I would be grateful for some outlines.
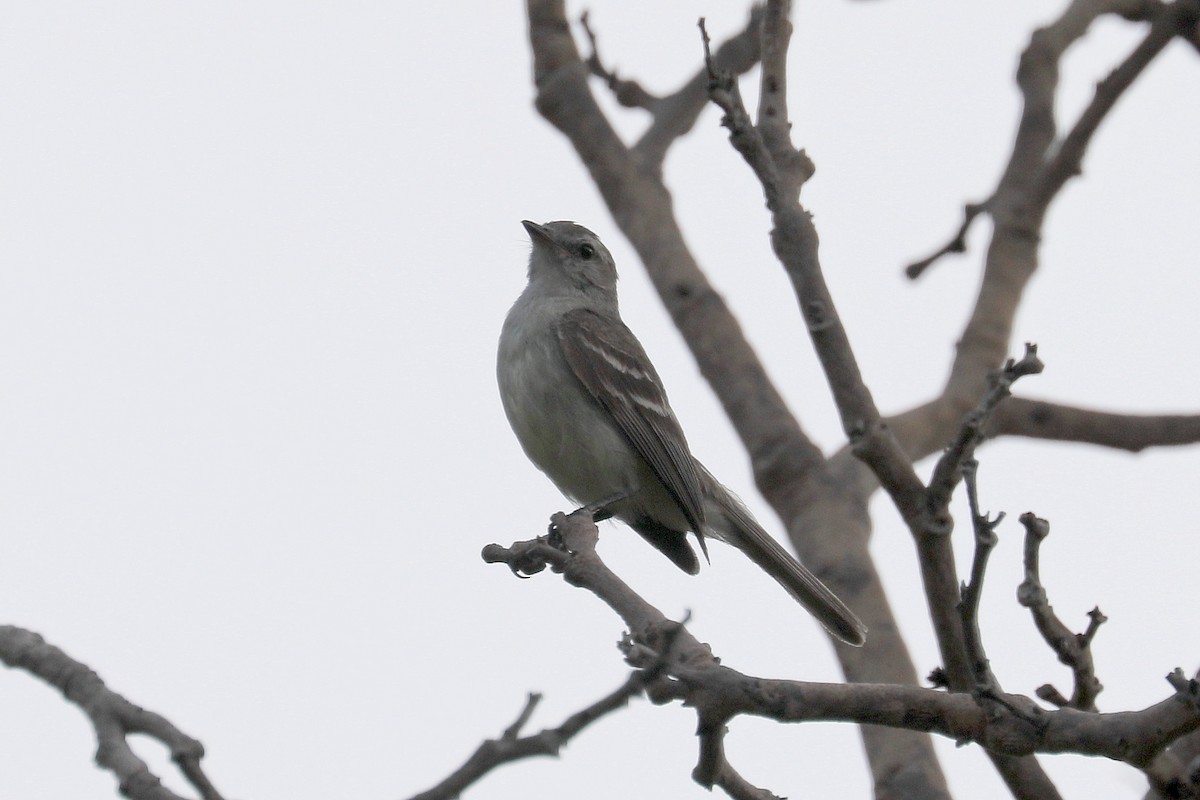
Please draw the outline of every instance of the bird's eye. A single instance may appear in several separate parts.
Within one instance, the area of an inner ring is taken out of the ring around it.
[[[583,243],[579,249],[580,256],[586,260],[590,260],[595,254],[595,249],[591,244]]]

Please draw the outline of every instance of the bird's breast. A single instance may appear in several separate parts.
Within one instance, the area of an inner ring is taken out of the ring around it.
[[[610,417],[580,383],[563,356],[553,327],[530,325],[531,314],[515,325],[511,313],[501,337],[498,361],[498,381],[502,403],[511,426],[528,457],[571,499],[582,504],[602,500],[624,491],[635,491],[646,482],[649,470],[618,429]]]

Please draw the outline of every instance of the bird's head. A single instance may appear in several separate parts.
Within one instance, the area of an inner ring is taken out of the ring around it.
[[[569,221],[555,221],[539,224],[526,220],[521,222],[530,236],[532,247],[529,269],[529,280],[531,284],[536,282],[558,294],[582,294],[615,301],[617,274],[613,258],[606,247],[594,233],[586,228]]]

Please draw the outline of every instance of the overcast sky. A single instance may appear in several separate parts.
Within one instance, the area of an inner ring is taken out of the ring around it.
[[[0,601],[3,621],[33,629],[91,667],[130,700],[160,713],[206,744],[208,774],[230,799],[400,798],[432,785],[512,721],[531,689],[546,695],[530,728],[553,725],[621,683],[620,621],[598,601],[546,574],[524,582],[478,558],[482,545],[534,537],[566,502],[524,458],[503,417],[494,385],[494,346],[502,318],[522,286],[529,245],[519,220],[575,219],[604,237],[622,270],[622,311],[655,359],[695,451],[779,535],[782,527],[755,492],[743,451],[572,151],[535,113],[522,6],[514,2],[423,3],[115,2],[5,3],[0,9]],[[942,262],[917,284],[904,280],[902,266],[940,245],[958,224],[962,203],[985,198],[1007,157],[1019,104],[1012,74],[1030,31],[1064,3],[800,2],[790,84],[796,138],[818,165],[805,197],[821,231],[823,264],[868,381],[885,413],[902,410],[937,393],[977,285],[987,224],[976,225],[968,255]],[[1174,43],[1122,101],[1048,219],[1040,262],[1012,343],[1036,340],[1047,371],[1020,384],[1021,393],[1119,411],[1199,411],[1196,227],[1199,111],[1196,52]],[[1196,449],[1128,455],[1079,446],[1001,441],[982,450],[982,505],[1010,513],[992,562],[981,619],[995,670],[1010,692],[1070,682],[1013,598],[1020,577],[1020,513],[1031,509],[1053,523],[1042,565],[1052,604],[1078,630],[1095,604],[1111,617],[1094,644],[1103,711],[1139,708],[1168,696],[1167,672],[1197,668]],[[831,452],[843,439],[784,276],[771,256],[761,193],[709,109],[666,163],[687,242],[737,314],[807,432]],[[694,631],[731,667],[762,676],[838,680],[825,636],[743,557],[719,545],[699,578],[686,577],[623,528],[604,526],[600,553],[669,616],[691,611]],[[637,701],[572,742],[559,759],[510,765],[468,791],[469,798],[709,797],[689,779],[696,755],[693,713]],[[93,766],[94,736],[81,713],[27,674],[0,672],[0,798],[115,798],[114,779]],[[870,792],[857,733],[848,725],[781,726],[739,718],[726,746],[747,779],[792,797],[864,797]],[[739,3],[590,3],[605,59],[652,90],[671,90],[700,66],[699,15],[719,38],[745,23]],[[910,541],[896,514],[878,501],[873,548],[921,675],[938,664]],[[1061,110],[1070,119],[1143,29],[1116,21],[1102,23],[1066,62]],[[1134,770],[1099,759],[1045,758],[1065,798],[1139,798],[1145,783]],[[1008,796],[978,750],[938,741],[953,791],[982,800]],[[185,791],[156,745],[139,744],[169,784]],[[646,124],[638,112],[616,112],[627,136]],[[969,558],[968,531],[955,531],[959,558]]]

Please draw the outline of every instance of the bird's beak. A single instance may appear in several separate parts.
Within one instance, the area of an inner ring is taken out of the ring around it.
[[[546,244],[556,247],[562,247],[552,237],[549,232],[544,226],[528,220],[523,220],[521,224],[524,226],[531,240],[535,244],[540,241]]]

